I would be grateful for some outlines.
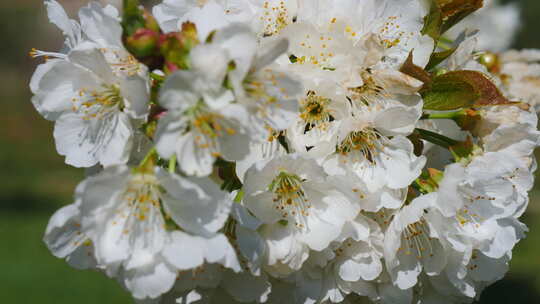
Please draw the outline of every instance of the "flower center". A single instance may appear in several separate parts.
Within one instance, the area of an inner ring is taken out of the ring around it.
[[[349,98],[353,101],[355,106],[369,106],[380,102],[386,99],[388,96],[384,88],[384,84],[374,78],[370,68],[360,73],[361,77],[363,80],[364,84],[361,86],[353,88],[349,88],[350,95]]]
[[[326,129],[329,122],[333,120],[333,118],[328,107],[332,100],[321,96],[317,96],[315,92],[309,91],[306,98],[301,100],[300,118],[305,122],[306,126],[306,132],[314,128],[319,128]]]
[[[264,75],[265,79],[257,79],[252,75],[248,76],[244,82],[244,87],[249,97],[258,101],[259,105],[264,106],[276,103],[278,101],[276,97],[271,95],[268,91],[268,88],[266,82],[270,83],[275,86],[277,86],[277,81],[275,75],[269,71],[265,71]]]
[[[82,119],[89,120],[95,118],[101,119],[114,111],[123,109],[123,99],[121,95],[120,88],[116,85],[103,85],[103,89],[99,91],[95,90],[82,89],[78,91],[78,96],[72,98],[72,108],[73,112],[81,113],[84,115]]]
[[[378,150],[379,140],[383,138],[376,130],[368,127],[360,131],[356,131],[350,132],[336,148],[336,152],[345,156],[346,156],[350,153],[360,153],[361,157],[362,157],[373,163],[375,162],[375,157],[377,156]]]
[[[213,156],[218,157],[222,154],[219,153],[220,148],[218,139],[226,135],[235,135],[236,131],[233,125],[225,119],[222,115],[209,111],[208,107],[201,101],[194,106],[186,111],[187,116],[190,117],[189,131],[194,132],[195,136],[194,138],[196,146],[203,149],[210,149]]]
[[[465,203],[463,207],[459,210],[456,215],[456,219],[461,227],[469,226],[478,229],[485,219],[475,211],[483,208],[476,205],[480,204],[496,200],[496,198],[483,195],[472,195],[472,192],[466,196],[468,196],[468,203]]]
[[[148,219],[152,209],[160,210],[160,197],[161,193],[157,179],[153,174],[136,174],[132,176],[124,195],[128,204],[132,211],[131,214],[141,221]]]
[[[432,239],[429,235],[429,228],[426,221],[423,218],[419,221],[411,224],[406,227],[402,234],[402,246],[398,249],[403,252],[407,255],[415,254],[418,259],[421,259],[425,257],[434,257],[434,252],[432,242],[431,244]]]
[[[306,217],[310,215],[309,210],[312,207],[307,198],[302,185],[303,180],[299,176],[282,171],[272,182],[269,186],[269,191],[274,193],[273,201],[275,206],[275,209],[281,212],[283,219],[288,220],[294,220],[296,227],[303,229],[306,228]]]
[[[380,29],[379,33],[383,46],[387,48],[391,48],[401,43],[403,39],[410,38],[407,37],[407,33],[401,29],[399,22],[399,16],[389,16],[386,21]],[[413,37],[414,33],[411,31],[408,35]]]
[[[263,10],[260,19],[264,24],[263,33],[264,37],[271,36],[277,34],[282,30],[289,25],[291,19],[293,19],[289,16],[289,12],[285,4],[285,1],[281,1],[274,5],[273,3],[278,1],[265,1],[263,4]]]

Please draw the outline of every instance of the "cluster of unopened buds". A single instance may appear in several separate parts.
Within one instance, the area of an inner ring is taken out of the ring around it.
[[[74,202],[53,214],[44,238],[52,253],[78,269],[95,269],[118,281],[140,303],[451,303],[469,303],[479,298],[482,290],[505,275],[515,246],[528,228],[518,220],[526,209],[536,167],[533,151],[539,142],[535,105],[540,96],[540,51],[487,52],[476,47],[480,32],[466,28],[454,34],[462,19],[481,8],[483,0],[166,0],[148,12],[134,0],[125,0],[121,15],[116,8],[92,2],[79,10],[79,21],[72,20],[55,0],[44,0],[50,20],[65,34],[65,44],[60,52],[31,51],[33,56],[47,59],[36,70],[30,84],[35,108],[47,119],[55,122],[54,134],[57,150],[69,165],[87,169],[87,178],[76,188]]]

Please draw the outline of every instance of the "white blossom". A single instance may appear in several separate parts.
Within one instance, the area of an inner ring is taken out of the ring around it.
[[[238,262],[232,248],[225,237],[217,232],[223,225],[228,216],[232,203],[225,194],[209,181],[204,179],[190,181],[158,169],[153,170],[131,169],[127,167],[111,167],[99,174],[88,178],[82,185],[83,189],[79,195],[81,202],[81,232],[94,243],[96,261],[111,276],[118,277],[135,298],[155,298],[168,291],[176,281],[177,271],[194,269],[206,263],[218,263],[239,271]],[[173,220],[176,226],[167,223],[168,216]],[[182,231],[176,231],[175,227],[180,227]]]

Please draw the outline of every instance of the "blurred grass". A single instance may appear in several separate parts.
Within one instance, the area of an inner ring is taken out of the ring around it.
[[[30,59],[27,54],[32,47],[47,50],[55,50],[61,45],[62,37],[53,26],[48,23],[41,1],[35,0],[9,1],[0,1],[0,36],[3,42],[0,46],[0,239],[2,243],[0,250],[0,303],[13,304],[39,303],[44,304],[131,303],[130,297],[117,283],[100,273],[89,271],[78,271],[69,267],[65,262],[52,256],[41,241],[48,219],[56,209],[71,202],[73,189],[83,176],[82,170],[72,168],[65,165],[62,158],[56,153],[52,137],[52,124],[41,118],[31,106],[28,85],[32,72],[39,60]],[[509,274],[505,279],[488,288],[482,297],[481,303],[497,304],[501,303],[526,304],[540,303],[540,187],[531,193],[531,202],[529,210],[522,220],[530,227],[529,237],[517,245]],[[537,30],[540,25],[540,0],[522,0],[525,26],[517,39],[516,47],[540,47],[540,37]],[[61,4],[66,4],[71,13],[87,1],[79,0],[62,0]]]

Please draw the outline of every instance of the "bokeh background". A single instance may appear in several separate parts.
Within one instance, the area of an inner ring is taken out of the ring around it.
[[[56,152],[52,136],[53,125],[39,116],[31,105],[28,84],[34,68],[40,61],[29,57],[28,52],[33,47],[44,50],[55,50],[60,47],[63,39],[59,31],[49,23],[41,0],[0,0],[0,304],[41,304],[132,303],[128,294],[115,282],[96,272],[75,270],[49,253],[42,241],[42,237],[49,218],[56,209],[71,202],[73,189],[83,177],[83,170],[68,167]],[[530,208],[522,220],[531,228],[528,238],[518,244],[515,250],[510,271],[505,279],[488,288],[482,297],[480,303],[497,304],[501,303],[524,304],[540,304],[540,183],[538,183],[531,195]],[[521,4],[524,26],[516,39],[515,48],[540,48],[540,0],[516,0]],[[87,1],[83,0],[57,0],[65,6],[71,16]]]

